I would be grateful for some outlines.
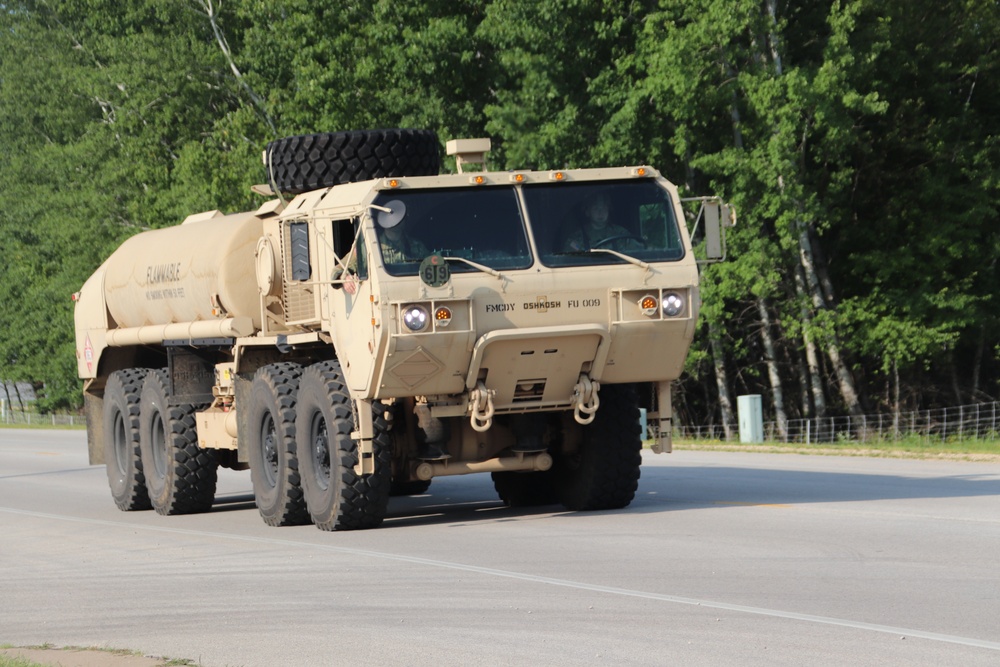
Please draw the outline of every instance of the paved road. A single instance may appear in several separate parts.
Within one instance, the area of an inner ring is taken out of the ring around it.
[[[324,533],[310,526],[279,529],[265,527],[251,501],[249,474],[224,471],[214,512],[183,518],[117,511],[110,497],[103,468],[87,466],[83,432],[0,430],[0,643],[128,647],[157,655],[190,658],[207,667],[295,665],[928,665],[1000,665],[1000,465],[991,464],[700,452],[645,457],[638,498],[626,511],[599,513],[507,510],[496,500],[488,475],[435,480],[429,495],[393,500],[384,528],[364,532]]]

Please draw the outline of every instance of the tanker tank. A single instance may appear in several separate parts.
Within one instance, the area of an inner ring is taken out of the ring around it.
[[[263,222],[251,212],[189,220],[180,225],[141,233],[125,241],[104,263],[104,295],[108,311],[119,329],[124,329],[234,318],[250,318],[255,329],[260,328],[260,303],[255,271],[255,248],[263,232]]]

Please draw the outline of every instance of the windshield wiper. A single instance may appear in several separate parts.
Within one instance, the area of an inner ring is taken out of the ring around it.
[[[446,255],[442,255],[443,259],[453,261],[461,262],[470,266],[480,271],[493,276],[501,280],[505,280],[504,275],[498,271],[489,267],[461,257]]]
[[[581,256],[593,253],[606,253],[615,256],[641,268],[645,269],[649,269],[650,265],[643,261],[628,255],[614,250],[602,248],[594,248],[587,250],[571,251],[552,253],[552,256]]]
[[[649,268],[649,264],[632,256],[613,250],[605,248],[592,248],[587,252],[591,253],[604,252],[618,257],[628,262],[641,268],[647,269]]]

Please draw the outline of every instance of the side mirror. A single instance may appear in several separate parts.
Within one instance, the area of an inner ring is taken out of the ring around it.
[[[704,232],[706,255],[705,261],[712,262],[724,260],[726,256],[725,237],[724,229],[735,225],[735,211],[730,205],[716,199],[703,201]]]

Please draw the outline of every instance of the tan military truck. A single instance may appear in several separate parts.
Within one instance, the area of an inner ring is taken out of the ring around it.
[[[121,510],[155,509],[163,515],[206,511],[213,505],[217,466],[250,470],[258,510],[270,526],[312,523],[325,530],[371,528],[383,522],[390,495],[423,493],[435,477],[489,472],[501,499],[511,507],[559,502],[573,510],[623,508],[634,498],[640,473],[640,407],[647,409],[654,452],[671,451],[670,383],[679,376],[697,324],[699,261],[722,258],[731,211],[714,198],[700,200],[707,252],[696,260],[677,189],[650,166],[494,172],[477,169],[490,147],[488,138],[449,141],[459,173],[439,176],[440,146],[433,131],[378,130],[304,135],[272,142],[263,155],[269,183],[254,189],[271,198],[256,211],[227,215],[215,210],[190,216],[178,226],[141,233],[125,242],[74,295],[77,351],[84,385],[90,461],[105,464],[113,497]]]

